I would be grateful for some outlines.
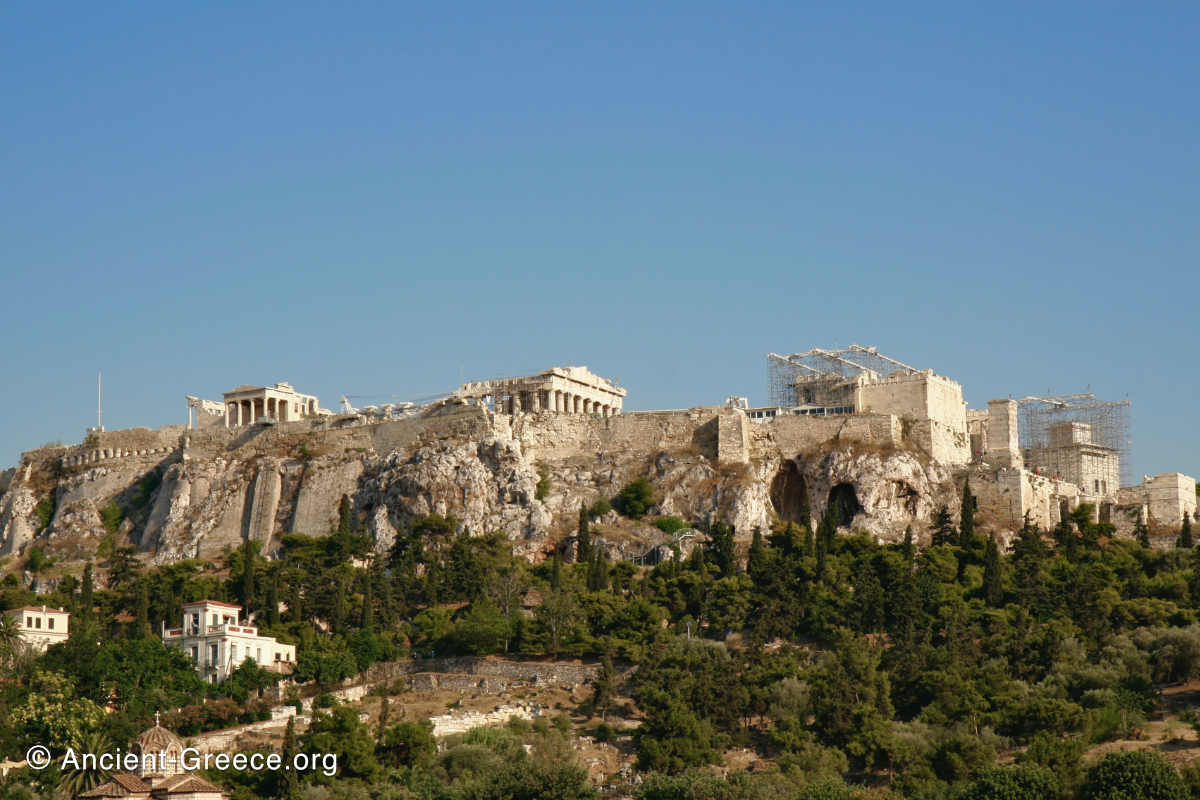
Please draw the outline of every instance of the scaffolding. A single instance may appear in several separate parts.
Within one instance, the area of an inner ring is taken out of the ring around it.
[[[1032,467],[1041,464],[1060,464],[1067,452],[1089,447],[1099,456],[1103,455],[1100,450],[1112,451],[1116,458],[1120,486],[1133,485],[1133,476],[1130,401],[1098,401],[1091,392],[1082,394],[1054,397],[1027,397],[1018,401],[1018,434],[1019,444],[1027,464]]]
[[[854,344],[848,348],[836,350],[824,350],[816,348],[806,352],[783,356],[773,353],[767,354],[769,405],[788,408],[806,404],[838,406],[853,403],[853,382],[861,376],[876,378],[900,371],[906,374],[915,374],[918,370],[879,353],[875,347],[864,347]]]

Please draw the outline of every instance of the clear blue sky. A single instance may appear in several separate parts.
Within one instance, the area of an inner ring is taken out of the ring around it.
[[[423,395],[452,389],[460,380],[572,363],[621,379],[631,410],[719,403],[732,393],[766,401],[765,353],[860,343],[959,380],[972,408],[994,397],[1083,392],[1132,400],[1136,475],[1174,470],[1200,475],[1197,346],[1200,330],[1200,5],[1130,3],[683,4],[3,4],[0,26],[0,468],[47,440],[80,441],[94,417],[96,371],[104,371],[107,428],[183,423],[186,393],[214,399],[238,384],[289,381],[335,409],[340,394]]]

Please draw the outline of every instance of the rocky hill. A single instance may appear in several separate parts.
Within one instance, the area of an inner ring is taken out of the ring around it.
[[[106,535],[135,545],[156,563],[212,557],[248,538],[259,541],[272,553],[283,533],[327,534],[336,521],[341,496],[349,494],[358,520],[371,531],[381,552],[389,547],[398,528],[430,513],[452,514],[474,533],[505,531],[519,552],[538,560],[550,543],[571,535],[580,504],[615,496],[628,481],[645,477],[655,486],[655,514],[674,514],[702,527],[718,517],[735,526],[741,541],[777,516],[796,520],[806,502],[815,516],[835,497],[843,509],[842,525],[895,541],[909,523],[920,533],[941,503],[956,504],[952,473],[905,439],[900,421],[891,416],[785,417],[756,424],[732,407],[702,407],[680,412],[638,413],[608,417],[552,413],[504,415],[467,403],[446,403],[417,418],[381,421],[350,415],[315,421],[194,430],[181,426],[108,432],[76,446],[43,448],[24,454],[0,500],[0,555],[20,554],[36,541],[48,554],[66,562],[91,557]],[[656,529],[625,523],[607,526],[611,546],[626,557],[655,543]]]

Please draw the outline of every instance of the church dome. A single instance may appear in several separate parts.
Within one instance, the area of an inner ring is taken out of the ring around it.
[[[135,772],[139,777],[149,781],[152,785],[159,780],[171,777],[182,772],[181,758],[184,747],[180,739],[169,730],[160,726],[156,715],[156,724],[137,737],[130,745],[129,751],[139,757],[139,764]],[[154,757],[149,759],[142,757],[147,755]]]
[[[131,752],[157,753],[161,750],[168,750],[172,744],[182,752],[182,741],[170,731],[156,724],[155,726],[147,730],[137,737],[131,745]]]

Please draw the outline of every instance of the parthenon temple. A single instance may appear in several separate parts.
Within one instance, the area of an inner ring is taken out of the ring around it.
[[[610,416],[621,413],[626,390],[616,386],[610,381],[591,372],[585,367],[550,368],[534,375],[464,383],[454,395],[489,405],[496,413],[515,414],[523,412],[534,413],[544,411],[573,414],[592,414]]]

